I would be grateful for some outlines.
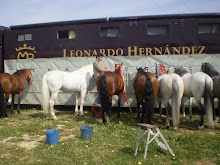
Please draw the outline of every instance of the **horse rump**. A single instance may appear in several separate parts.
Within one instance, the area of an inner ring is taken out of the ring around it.
[[[105,125],[106,121],[106,120],[104,116],[104,112],[106,112],[110,118],[110,113],[111,103],[108,92],[106,85],[106,77],[107,76],[103,75],[99,78],[99,83],[100,97],[101,105],[103,113],[103,122]]]

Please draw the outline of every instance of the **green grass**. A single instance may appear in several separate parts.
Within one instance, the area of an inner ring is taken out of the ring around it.
[[[144,144],[140,144],[137,156],[134,156],[134,152],[137,135],[137,125],[138,121],[135,113],[125,113],[121,114],[121,118],[117,118],[117,113],[113,112],[112,117],[107,125],[103,125],[101,118],[92,118],[90,110],[87,108],[83,117],[75,116],[73,111],[56,111],[56,115],[60,119],[56,121],[46,120],[41,110],[29,109],[22,108],[20,116],[15,113],[8,118],[0,119],[0,164],[50,164],[76,164],[95,165],[99,164],[108,165],[118,165],[127,164],[131,165],[140,164],[211,164],[220,164],[220,124],[216,123],[214,130],[206,127],[202,130],[198,130],[199,116],[195,113],[193,117],[194,121],[190,123],[188,115],[186,121],[180,123],[180,128],[176,131],[171,129],[166,129],[164,123],[165,117],[162,123],[157,123],[158,114],[155,114],[154,123],[160,126],[160,130],[168,142],[176,156],[174,157],[168,152],[157,146],[156,142],[150,143],[148,150],[147,158],[143,161],[144,149]],[[50,146],[46,142],[45,130],[56,129],[60,130],[58,144]],[[85,125],[94,126],[94,131],[93,136],[91,141],[86,141],[80,138],[80,127]]]

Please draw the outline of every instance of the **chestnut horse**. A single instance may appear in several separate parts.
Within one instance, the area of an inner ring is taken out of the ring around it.
[[[111,111],[112,99],[113,95],[118,95],[118,117],[120,117],[120,102],[123,95],[124,85],[123,77],[121,75],[122,68],[123,63],[119,64],[115,64],[115,72],[105,72],[99,75],[96,82],[97,86],[97,90],[100,96],[102,110],[103,112],[103,116],[102,118],[103,120],[104,125],[107,121],[106,119],[111,116]],[[105,118],[104,113],[106,112],[107,114],[107,118]]]
[[[157,97],[158,89],[158,83],[157,79],[155,75],[149,72],[145,72],[145,68],[143,69],[138,67],[136,76],[134,79],[133,86],[134,88],[137,101],[137,105],[138,119],[139,117],[140,109],[140,105],[142,105],[143,110],[141,120],[141,122],[144,122],[144,115],[145,117],[145,122],[148,122],[146,123],[151,124],[152,122],[152,116],[154,112],[155,100],[156,95]]]
[[[12,95],[11,111],[11,115],[13,113],[14,97],[17,93],[18,95],[18,102],[17,111],[19,115],[20,113],[20,104],[21,98],[23,95],[25,87],[25,80],[27,80],[28,84],[31,85],[32,83],[32,75],[31,70],[33,69],[22,69],[24,70],[19,70],[13,74],[11,75],[7,73],[4,73],[0,74],[0,82],[2,86],[3,90],[5,94],[5,98],[6,104],[7,105],[10,95],[11,93]],[[7,116],[7,113],[6,114]]]

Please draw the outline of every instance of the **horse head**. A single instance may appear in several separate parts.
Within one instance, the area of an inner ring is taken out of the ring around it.
[[[211,64],[207,63],[202,63],[201,70],[202,72],[206,72],[208,68],[212,67]]]
[[[146,72],[147,71],[147,67],[144,68],[140,67],[141,68],[136,68],[137,70],[137,74]]]
[[[186,69],[185,68],[181,66],[182,67],[175,67],[174,69],[174,73],[178,74],[181,78],[184,74],[188,73]]]
[[[31,73],[32,69],[31,67],[31,69],[27,69],[27,78],[26,79],[29,85],[31,85],[33,80],[32,77],[32,71]]]
[[[123,70],[122,69],[123,62],[120,64],[115,64],[115,72],[119,73]]]
[[[212,77],[219,74],[218,71],[213,67],[215,66],[213,66],[209,63],[202,63],[201,70],[201,71],[207,74]]]

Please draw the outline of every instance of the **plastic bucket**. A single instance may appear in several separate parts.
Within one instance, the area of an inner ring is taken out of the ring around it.
[[[46,142],[50,145],[54,145],[58,143],[59,130],[49,130],[45,131],[46,133]]]
[[[84,140],[91,140],[93,133],[94,128],[90,126],[81,126],[80,128],[81,134],[81,138]]]

